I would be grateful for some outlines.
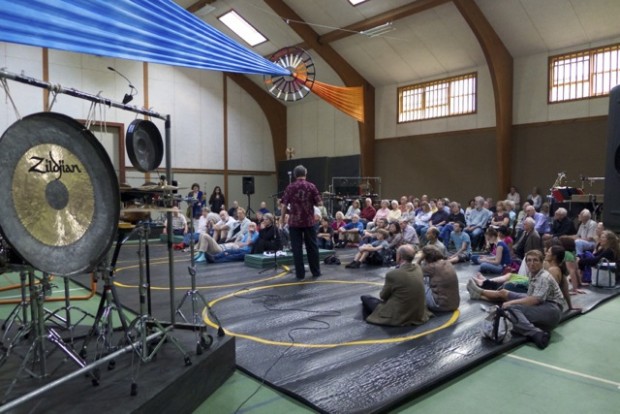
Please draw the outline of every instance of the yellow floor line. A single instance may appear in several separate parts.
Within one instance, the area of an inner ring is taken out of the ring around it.
[[[602,378],[579,372],[563,368],[553,365],[537,361],[527,358],[522,357],[512,354],[504,354],[505,356],[522,361],[537,365],[554,370],[576,376],[611,385],[615,386],[620,390],[620,383]]]

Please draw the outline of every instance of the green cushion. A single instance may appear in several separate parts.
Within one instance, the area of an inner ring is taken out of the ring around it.
[[[245,265],[253,268],[262,269],[277,265],[293,265],[293,256],[291,251],[286,251],[286,255],[274,257],[272,256],[267,256],[263,254],[246,254],[244,260]],[[335,250],[327,250],[319,249],[319,257],[321,261],[326,257],[335,254]],[[305,250],[304,253],[304,263],[307,263],[307,258]]]

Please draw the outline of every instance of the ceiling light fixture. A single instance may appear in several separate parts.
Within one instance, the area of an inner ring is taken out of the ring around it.
[[[359,32],[359,33],[368,37],[375,37],[380,36],[389,32],[396,30],[395,26],[394,28],[392,22],[388,22],[381,25],[365,30]]]

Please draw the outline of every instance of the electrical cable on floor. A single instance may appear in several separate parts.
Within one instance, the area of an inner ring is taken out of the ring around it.
[[[300,308],[278,308],[274,307],[282,298],[278,295],[274,295],[238,296],[237,294],[249,289],[242,289],[234,293],[234,298],[252,300],[252,303],[262,303],[264,308],[269,311],[293,311],[310,313],[315,315],[307,318],[306,320],[323,325],[322,327],[302,327],[292,328],[288,330],[287,335],[292,342],[273,363],[269,367],[262,376],[262,380],[257,387],[237,408],[233,414],[237,414],[243,406],[257,394],[264,385],[269,372],[276,366],[279,361],[283,359],[291,348],[293,348],[296,342],[293,334],[295,331],[310,330],[326,330],[331,328],[329,322],[317,318],[320,317],[332,317],[341,316],[341,312],[332,310],[319,311]]]

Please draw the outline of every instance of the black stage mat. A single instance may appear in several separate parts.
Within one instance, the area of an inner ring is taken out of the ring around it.
[[[363,294],[379,295],[386,268],[346,269],[342,266],[322,265],[323,277],[298,282],[292,274],[276,269],[262,274],[239,263],[219,264],[202,264],[197,265],[197,285],[228,333],[237,336],[237,364],[239,368],[320,411],[332,413],[357,413],[382,412],[447,380],[523,342],[524,338],[516,337],[506,344],[495,346],[481,339],[478,327],[485,314],[480,306],[489,302],[470,301],[464,285],[478,268],[465,263],[457,266],[461,287],[461,306],[458,312],[437,315],[421,327],[393,328],[368,325],[362,320],[360,298]],[[159,311],[170,313],[167,286],[167,263],[151,265],[153,286],[157,291],[153,293],[153,302]],[[616,295],[618,290],[589,289],[586,294],[574,296],[575,305],[589,310],[597,304]],[[179,301],[188,285],[188,253],[175,252],[175,283]],[[135,287],[130,281],[136,278],[120,270],[117,281],[126,288],[119,289],[131,306],[137,306]],[[338,251],[344,265],[352,255],[354,250]],[[153,255],[165,254],[163,249]]]

